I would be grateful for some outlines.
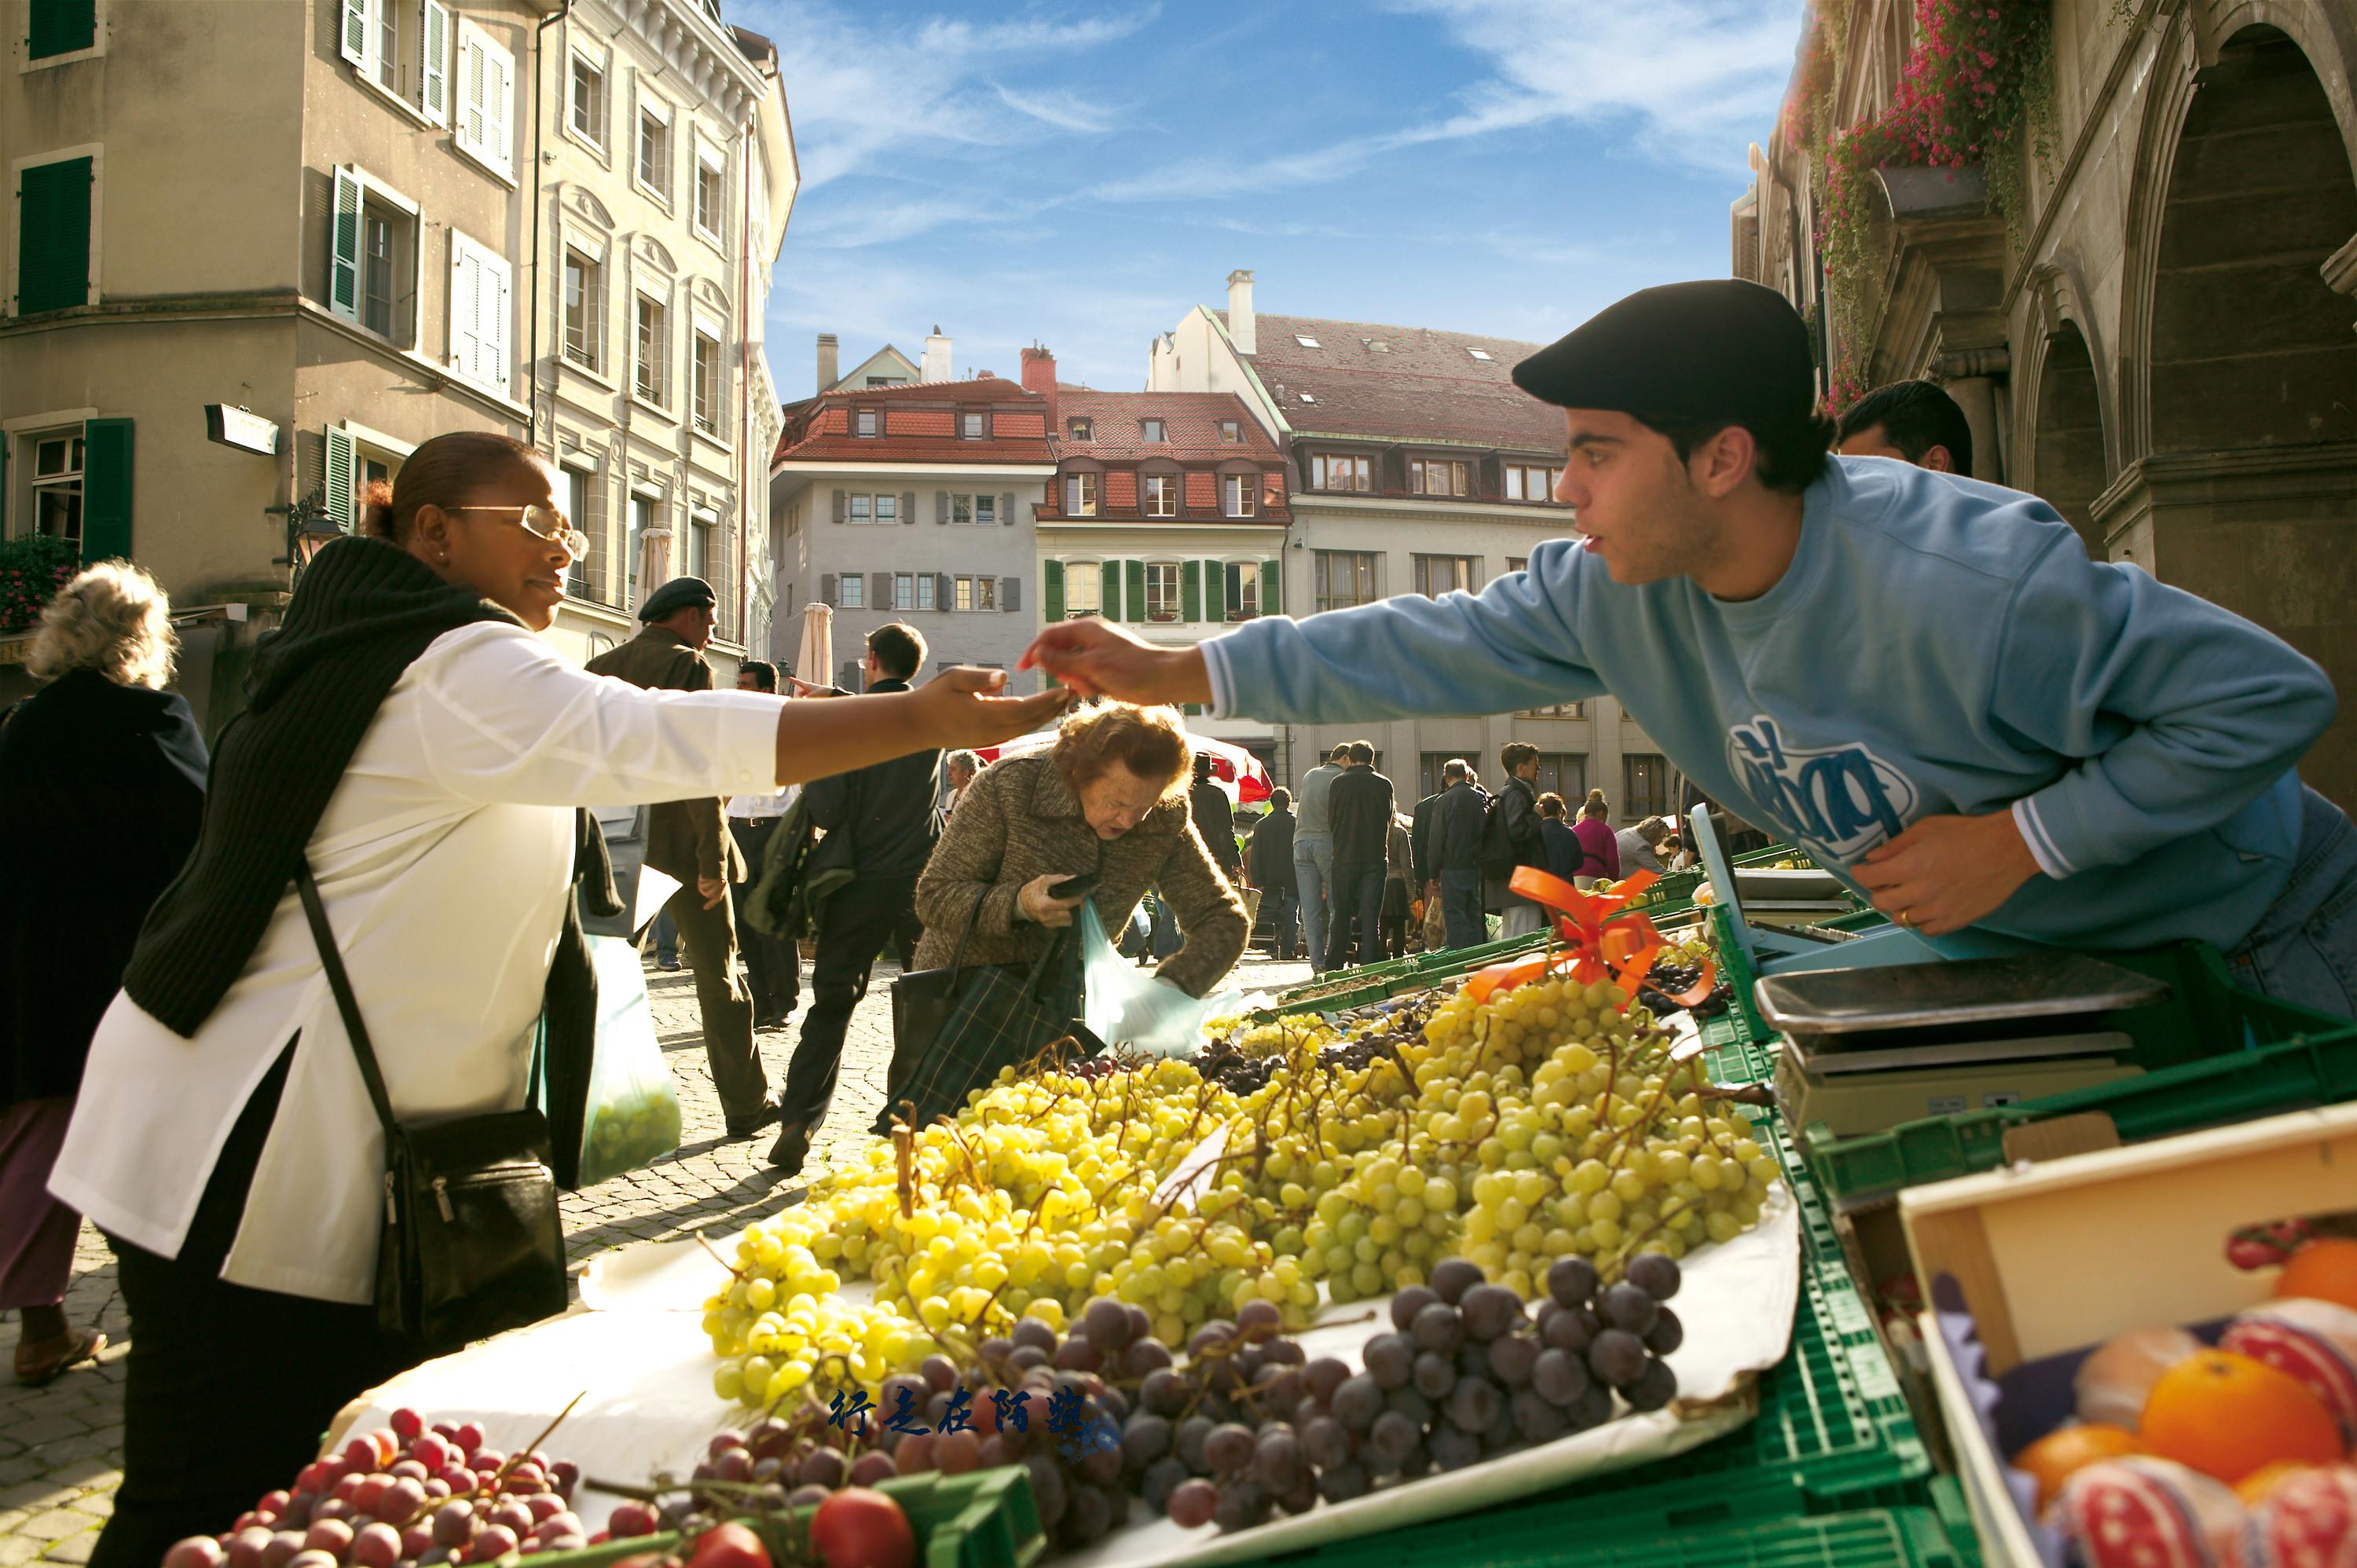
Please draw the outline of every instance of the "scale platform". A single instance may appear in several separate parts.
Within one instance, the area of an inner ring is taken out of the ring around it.
[[[1824,1123],[1839,1136],[1881,1131],[1904,1121],[1993,1106],[2119,1079],[2142,1070],[2129,1059],[2133,1039],[2109,1015],[2168,999],[2168,984],[2083,954],[2050,950],[2001,956],[1773,974],[1760,979],[1755,992],[1763,1019],[1785,1036],[1775,1088],[1790,1116],[1801,1124]]]

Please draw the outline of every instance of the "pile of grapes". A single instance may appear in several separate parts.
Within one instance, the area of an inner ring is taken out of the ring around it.
[[[306,1466],[289,1489],[268,1492],[221,1537],[196,1536],[174,1544],[165,1558],[165,1568],[434,1568],[442,1563],[487,1563],[506,1556],[580,1549],[587,1535],[568,1502],[580,1476],[576,1467],[537,1450],[511,1456],[490,1447],[479,1424],[438,1423],[429,1429],[415,1411],[394,1411],[390,1426],[351,1438],[341,1453]]]
[[[1657,961],[1640,987],[1640,999],[1658,1015],[1684,1009],[1698,1018],[1716,1016],[1727,1011],[1732,995],[1731,985],[1721,977],[1704,999],[1689,1004],[1672,999],[1688,993],[1703,977],[1702,962],[1676,962],[1665,957]]]

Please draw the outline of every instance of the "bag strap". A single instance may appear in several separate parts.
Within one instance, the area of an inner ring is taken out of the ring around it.
[[[981,908],[996,884],[985,883],[979,887],[953,952],[950,972],[952,985],[963,965],[963,956],[969,940],[975,930]]]
[[[320,956],[323,967],[376,1113],[389,1140],[397,1140],[401,1134],[371,1042],[324,908],[307,856],[298,854],[295,880]]]

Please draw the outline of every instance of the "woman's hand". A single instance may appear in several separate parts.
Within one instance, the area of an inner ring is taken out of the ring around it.
[[[1008,679],[1004,671],[958,667],[943,671],[912,693],[926,746],[950,750],[988,746],[1022,735],[1061,714],[1075,698],[1071,691],[1054,686],[1027,698],[1000,695]]]
[[[1024,917],[1033,923],[1047,928],[1060,928],[1071,925],[1073,911],[1087,896],[1083,892],[1066,898],[1053,897],[1049,891],[1052,886],[1071,879],[1073,874],[1048,873],[1036,877],[1023,885],[1018,894],[1018,905]]]
[[[1018,660],[1017,669],[1039,668],[1084,696],[1105,696],[1138,703],[1209,703],[1212,696],[1200,650],[1157,648],[1124,629],[1097,618],[1056,622],[1039,633]]]

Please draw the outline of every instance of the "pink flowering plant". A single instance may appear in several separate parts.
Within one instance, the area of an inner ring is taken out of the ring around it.
[[[1801,59],[1802,103],[1787,113],[1787,131],[1819,153],[1817,235],[1833,304],[1837,349],[1830,399],[1837,409],[1858,393],[1864,367],[1849,361],[1867,343],[1874,286],[1884,259],[1871,252],[1870,222],[1879,200],[1872,172],[1885,166],[1984,168],[1992,201],[2017,239],[2029,211],[2028,156],[2047,159],[2052,136],[2050,6],[2042,0],[1916,0],[1914,40],[1890,101],[1878,114],[1844,129],[1824,126],[1829,116],[1806,95],[1821,81],[1828,96],[1840,68],[1815,64],[1820,53],[1831,59],[1840,18],[1823,16]]]
[[[32,627],[57,591],[81,570],[79,546],[72,541],[37,533],[0,542],[0,633],[17,633]]]

